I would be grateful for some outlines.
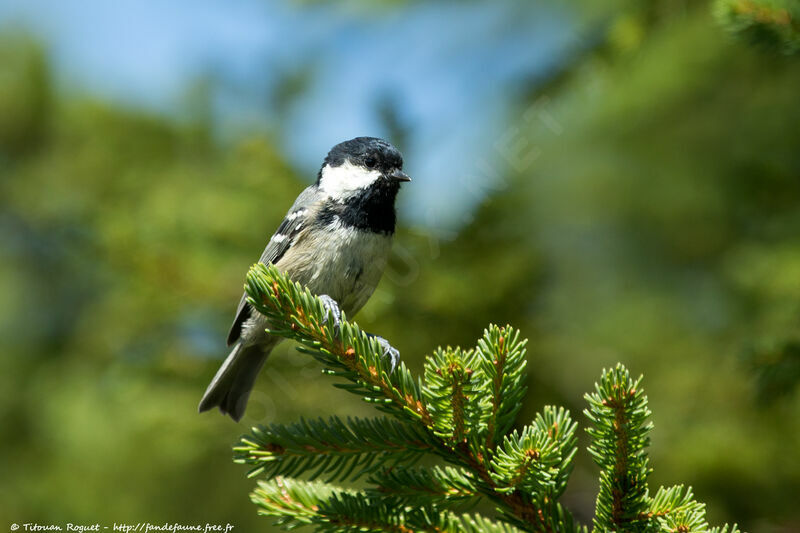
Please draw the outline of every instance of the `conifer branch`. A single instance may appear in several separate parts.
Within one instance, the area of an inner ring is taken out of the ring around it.
[[[521,433],[515,431],[505,439],[492,462],[493,476],[499,485],[506,484],[496,489],[502,492],[507,492],[521,487],[525,492],[540,493],[556,498],[562,494],[573,465],[573,461],[577,448],[575,432],[576,426],[565,409],[546,406],[542,414],[538,414],[533,425],[524,427]]]
[[[474,483],[474,476],[467,471],[450,467],[435,467],[430,469],[420,468],[394,468],[386,469],[373,473],[367,481],[376,486],[366,492],[383,496],[390,495],[410,505],[422,505],[433,502],[440,507],[462,506],[474,500],[480,495]]]
[[[708,530],[708,525],[705,519],[705,505],[694,500],[691,488],[681,485],[668,488],[661,487],[649,503],[649,511],[642,518],[654,519],[657,524],[665,531],[704,532]]]
[[[289,425],[275,424],[254,428],[252,434],[243,438],[235,449],[235,463],[255,465],[247,476],[252,477],[265,473],[269,476],[288,476],[311,471],[310,480],[327,473],[327,480],[339,480],[354,479],[377,468],[416,462],[424,453],[433,451],[435,447],[426,433],[409,424],[385,418],[369,419],[348,418],[346,422],[337,417],[333,417],[328,421],[321,420],[305,420]]]
[[[626,530],[632,528],[632,523],[638,520],[647,507],[647,489],[646,480],[650,472],[645,450],[649,442],[649,432],[652,428],[652,423],[646,421],[650,414],[646,398],[639,386],[642,378],[633,382],[628,372],[621,364],[613,369],[603,372],[600,383],[596,384],[596,392],[585,396],[591,407],[584,412],[594,425],[586,430],[593,439],[588,451],[601,469],[601,474],[595,521],[595,530]]]
[[[394,498],[375,498],[364,492],[349,490],[319,482],[306,482],[279,477],[266,482],[260,482],[251,499],[260,507],[260,514],[277,518],[277,524],[289,529],[303,525],[314,525],[318,531],[329,532],[359,531],[364,532],[390,532],[405,533],[420,532],[443,533],[517,533],[517,529],[511,525],[492,521],[478,515],[457,515],[448,511],[443,511],[433,505],[409,506]]]
[[[269,478],[252,495],[264,515],[275,516],[286,529],[309,524],[319,531],[468,532],[509,532],[518,530],[546,533],[587,532],[560,503],[576,455],[576,425],[565,409],[547,406],[523,429],[509,433],[525,396],[525,342],[514,328],[489,326],[475,349],[439,348],[425,361],[424,381],[416,381],[402,362],[392,373],[379,344],[343,317],[338,332],[325,323],[322,301],[272,267],[258,264],[249,271],[246,288],[251,304],[268,319],[270,333],[299,341],[301,350],[323,363],[327,374],[345,379],[336,386],[361,396],[395,419],[330,418],[257,428],[235,448],[237,462],[252,465],[251,476],[264,474]],[[709,531],[704,506],[693,499],[690,489],[681,486],[659,490],[651,499],[646,482],[650,469],[646,451],[652,426],[640,378],[633,381],[624,366],[605,371],[593,394],[586,395],[592,442],[588,450],[601,470],[594,531],[683,533]],[[455,515],[454,509],[484,498],[495,504],[500,523],[477,515]],[[366,474],[368,487],[358,490],[284,477],[290,475],[323,476],[329,481],[354,479]],[[411,467],[425,453],[454,466]],[[711,533],[739,533],[737,528],[726,526]]]
[[[527,363],[525,356],[527,339],[520,341],[519,331],[508,328],[500,328],[493,326],[484,332],[483,337],[479,340],[477,351],[481,372],[478,378],[483,381],[482,389],[492,391],[488,400],[489,406],[486,412],[484,423],[486,427],[486,449],[491,452],[497,443],[498,437],[506,434],[514,421],[527,391],[524,371]]]
[[[283,276],[275,266],[256,263],[248,273],[245,288],[248,295],[248,302],[260,313],[269,318],[271,334],[295,339],[306,347],[306,351],[326,366],[328,374],[341,377],[351,382],[340,387],[375,403],[378,408],[386,412],[421,421],[427,427],[433,427],[432,417],[421,400],[420,387],[402,361],[392,373],[376,339],[368,336],[355,324],[347,322],[344,312],[338,336],[330,324],[325,323],[327,313],[320,300],[307,289]]]
[[[448,347],[445,351],[439,347],[425,362],[425,384],[422,389],[422,394],[434,420],[434,434],[448,440],[454,446],[466,442],[468,429],[472,431],[479,430],[479,420],[470,400],[479,394],[475,386],[476,381],[472,380],[476,360],[474,351],[463,352],[460,348],[454,349]]]
[[[526,531],[545,531],[555,533],[588,533],[588,528],[584,525],[576,523],[571,513],[558,502],[546,497],[537,500],[538,511],[536,511],[535,516],[523,516],[522,520],[518,516],[505,512],[501,513],[502,519]],[[530,524],[538,524],[532,529]]]
[[[424,386],[416,382],[402,362],[391,374],[378,343],[343,317],[338,334],[324,322],[325,311],[320,300],[303,287],[287,279],[272,265],[255,264],[249,271],[245,289],[254,308],[268,318],[271,334],[294,339],[303,345],[301,351],[310,354],[327,367],[326,373],[346,379],[351,383],[337,385],[363,397],[383,411],[420,425],[435,443],[431,450],[448,461],[473,471],[477,490],[514,516],[531,531],[560,531],[549,527],[548,505],[517,490],[500,490],[490,470],[489,456],[481,451],[482,440],[467,437],[483,434],[488,404],[472,380],[478,356],[482,358],[481,369],[501,357],[509,367],[499,380],[499,403],[496,411],[497,429],[510,425],[519,408],[524,366],[524,341],[520,342],[518,330],[508,327],[490,326],[477,350],[439,350],[429,359]],[[305,459],[318,468],[312,475],[332,472],[337,475],[348,473],[343,464]],[[258,451],[268,458],[275,457],[268,447]],[[293,473],[299,469],[299,463],[287,462]],[[480,383],[484,383],[487,375],[480,371]],[[258,442],[258,437],[251,437],[248,442]]]
[[[289,529],[314,523],[319,509],[319,503],[331,497],[339,489],[323,483],[304,482],[286,478],[277,477],[269,481],[261,481],[251,495],[251,500],[260,507],[259,514],[276,517],[276,524]]]
[[[724,524],[726,525],[712,527],[709,531],[709,533],[741,533],[741,531],[736,524],[732,525]]]

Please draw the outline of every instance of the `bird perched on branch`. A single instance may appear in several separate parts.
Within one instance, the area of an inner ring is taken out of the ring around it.
[[[380,280],[387,261],[395,228],[395,200],[401,183],[411,180],[402,170],[403,160],[399,151],[386,141],[370,137],[360,137],[334,145],[325,159],[315,182],[300,194],[267,245],[259,261],[265,264],[271,263],[321,297],[330,317],[337,328],[342,309],[350,317],[366,303]],[[243,416],[249,396],[259,372],[271,351],[283,339],[266,334],[267,320],[249,305],[243,295],[227,340],[232,350],[209,385],[199,405],[200,412],[217,407],[237,421]],[[380,337],[376,337],[394,366],[400,354]]]

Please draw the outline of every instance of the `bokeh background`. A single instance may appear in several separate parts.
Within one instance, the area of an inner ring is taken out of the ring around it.
[[[529,396],[518,423],[525,423],[544,403],[566,405],[584,427],[583,398],[603,369],[621,361],[644,376],[654,420],[651,484],[691,484],[713,523],[737,522],[751,532],[800,531],[800,226],[800,75],[797,3],[736,1],[388,2],[194,1],[6,0],[0,4],[0,512],[4,523],[232,523],[238,531],[268,531],[272,526],[247,499],[254,482],[231,459],[231,446],[251,424],[333,414],[372,415],[371,407],[332,387],[317,365],[285,343],[272,355],[241,425],[214,413],[196,414],[196,404],[227,350],[224,341],[248,269],[300,190],[311,182],[329,146],[356,135],[384,136],[400,146],[414,181],[401,192],[395,253],[377,293],[357,318],[361,325],[390,339],[413,370],[420,371],[425,354],[438,344],[472,346],[488,322],[514,324],[529,338]],[[597,471],[582,451],[564,502],[586,521],[593,510]]]

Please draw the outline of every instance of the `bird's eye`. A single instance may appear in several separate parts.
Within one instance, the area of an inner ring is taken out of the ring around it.
[[[377,164],[377,160],[375,157],[369,156],[364,161],[365,165],[370,169],[374,168]]]

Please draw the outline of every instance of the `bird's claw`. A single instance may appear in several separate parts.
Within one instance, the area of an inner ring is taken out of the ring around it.
[[[375,339],[381,347],[383,351],[383,356],[384,358],[388,357],[390,361],[390,374],[393,372],[400,360],[400,352],[395,348],[385,339],[377,335],[367,333],[368,337]]]
[[[319,297],[322,303],[324,310],[322,325],[325,325],[330,318],[337,337],[340,333],[340,328],[342,320],[342,312],[337,302],[331,297],[327,295],[320,295]],[[390,374],[394,371],[400,359],[399,351],[395,348],[384,338],[374,334],[366,333],[369,337],[375,339],[382,348],[384,358],[388,357],[390,362]]]
[[[319,296],[325,311],[323,316],[322,325],[325,325],[328,321],[329,317],[332,318],[332,322],[335,334],[338,336],[340,331],[341,319],[341,310],[337,302],[331,297],[326,295]]]

